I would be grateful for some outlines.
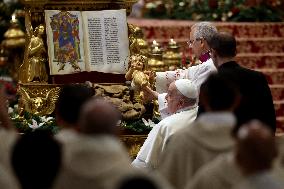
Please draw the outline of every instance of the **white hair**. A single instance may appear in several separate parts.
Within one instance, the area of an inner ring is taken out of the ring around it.
[[[201,22],[194,24],[191,28],[191,29],[195,29],[194,33],[193,34],[194,39],[198,39],[202,38],[206,40],[207,42],[211,40],[213,36],[217,34],[218,33],[217,29],[212,23],[208,22]]]

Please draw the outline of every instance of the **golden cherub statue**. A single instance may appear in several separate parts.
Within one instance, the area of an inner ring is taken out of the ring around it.
[[[144,87],[149,86],[150,86],[149,79],[149,77],[145,72],[148,60],[145,56],[137,54],[133,54],[135,55],[130,56],[129,63],[129,68],[125,76],[126,80],[132,80],[131,85],[137,93],[138,92],[139,92],[140,100],[143,99],[143,93],[141,89]]]
[[[48,76],[47,74],[45,65],[46,61],[45,55],[46,51],[42,37],[44,33],[45,29],[43,25],[40,25],[36,27],[34,31],[33,30],[31,23],[31,15],[30,11],[27,11],[25,15],[25,22],[27,34],[26,49],[25,48],[24,60],[23,64],[20,67],[19,77],[19,81],[23,83],[27,83],[36,81],[37,82],[46,83],[48,80]]]

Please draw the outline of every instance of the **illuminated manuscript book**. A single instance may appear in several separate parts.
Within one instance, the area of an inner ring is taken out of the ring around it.
[[[126,17],[126,12],[125,8],[120,10],[88,11],[71,11],[45,10],[45,15],[48,51],[49,58],[50,74],[53,75],[70,74],[85,71],[95,71],[109,73],[117,73],[124,74],[128,68],[129,48],[128,31]]]

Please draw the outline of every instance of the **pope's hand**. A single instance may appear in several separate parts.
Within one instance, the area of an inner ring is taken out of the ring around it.
[[[152,90],[149,86],[146,86],[142,88],[143,93],[144,93],[143,97],[143,101],[146,102],[153,101],[151,100],[156,100],[158,99],[158,95],[159,95],[157,92]]]
[[[151,84],[154,80],[155,82],[155,79],[156,75],[154,71],[145,71],[143,72],[149,76],[149,80]]]

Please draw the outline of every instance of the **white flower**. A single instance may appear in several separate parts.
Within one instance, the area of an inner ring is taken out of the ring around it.
[[[15,104],[14,107],[15,110],[18,110],[18,104]]]
[[[43,117],[40,117],[42,122],[46,123],[47,122],[55,118],[51,117],[41,116]]]
[[[157,5],[151,2],[152,3],[147,3],[145,7],[148,9],[153,9],[157,7]]]
[[[9,107],[8,110],[8,114],[14,113],[12,112],[15,110],[11,107]]]
[[[42,126],[43,125],[45,124],[43,123],[38,124],[36,120],[32,119],[32,125],[30,124],[28,124],[30,128],[35,129],[36,129]]]
[[[186,4],[182,1],[183,2],[179,2],[179,6],[182,7]]]
[[[147,126],[153,128],[155,125],[155,123],[151,120],[149,118],[147,122],[143,117],[142,119],[143,123]]]

